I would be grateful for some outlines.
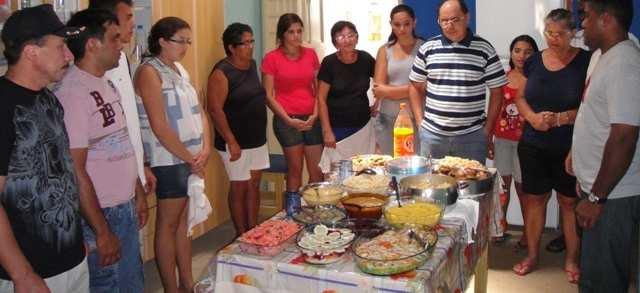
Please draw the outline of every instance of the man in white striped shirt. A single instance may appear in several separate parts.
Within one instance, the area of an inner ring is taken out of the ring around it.
[[[494,48],[489,42],[473,34],[468,28],[469,16],[467,7],[463,0],[444,0],[438,8],[438,22],[443,33],[430,39],[419,49],[409,77],[412,83],[410,87],[410,100],[416,123],[420,125],[421,155],[431,155],[434,159],[450,155],[473,159],[484,163],[487,155],[487,144],[492,136],[493,130],[502,102],[501,87],[508,83],[504,71]],[[489,110],[485,111],[487,86],[490,90]]]

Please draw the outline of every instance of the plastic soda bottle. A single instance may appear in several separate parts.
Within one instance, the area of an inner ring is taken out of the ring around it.
[[[393,135],[393,149],[394,157],[399,157],[406,156],[414,154],[414,132],[413,123],[411,117],[408,112],[406,108],[406,103],[400,103],[400,110],[394,124]]]

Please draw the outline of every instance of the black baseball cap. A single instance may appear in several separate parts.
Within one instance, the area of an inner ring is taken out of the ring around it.
[[[19,10],[13,13],[5,22],[2,32],[1,37],[6,47],[17,47],[30,40],[36,39],[48,35],[56,35],[64,38],[79,34],[82,29],[73,27],[68,27],[63,24],[55,13],[51,4],[44,4]]]

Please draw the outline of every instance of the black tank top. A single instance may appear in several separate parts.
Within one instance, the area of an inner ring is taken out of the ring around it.
[[[266,143],[266,126],[267,122],[266,105],[266,96],[265,91],[258,77],[255,60],[252,60],[249,69],[245,70],[241,70],[235,67],[227,60],[223,59],[216,64],[213,70],[220,69],[228,80],[228,94],[223,107],[230,128],[238,143],[242,149],[247,149],[259,147]],[[222,151],[226,151],[224,139],[217,129],[215,131],[215,149]]]

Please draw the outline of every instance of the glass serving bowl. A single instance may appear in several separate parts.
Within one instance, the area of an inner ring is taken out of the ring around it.
[[[329,264],[339,261],[352,244],[356,237],[355,233],[349,228],[338,223],[331,225],[326,225],[320,224],[308,226],[299,233],[296,240],[296,245],[301,252],[305,261],[312,264]]]
[[[384,210],[385,221],[391,226],[395,228],[408,228],[431,229],[439,223],[444,213],[446,204],[442,202],[420,200],[409,198],[405,198],[401,199],[401,206],[399,206],[397,200],[391,200]]]
[[[309,206],[328,205],[336,205],[345,194],[343,188],[338,184],[327,182],[318,182],[316,183],[311,183],[306,185],[300,189],[300,193],[302,197]]]
[[[366,218],[378,220],[381,217],[383,210],[389,201],[389,197],[387,196],[374,193],[350,193],[349,195],[341,199],[341,203],[350,219],[351,218],[361,219]]]
[[[376,275],[392,275],[402,273],[413,270],[423,265],[429,257],[437,240],[437,233],[431,229],[428,233],[427,241],[412,229],[404,229],[398,231],[390,230],[376,236],[372,237],[372,235],[358,237],[353,245],[353,254],[357,265],[359,269],[366,273]]]

